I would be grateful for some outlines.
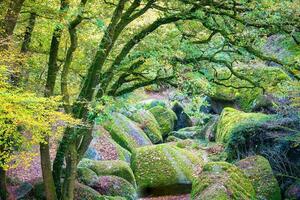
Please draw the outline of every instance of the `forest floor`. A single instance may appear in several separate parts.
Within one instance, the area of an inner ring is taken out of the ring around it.
[[[34,155],[29,165],[30,166],[24,166],[20,165],[17,167],[8,171],[7,174],[10,178],[11,177],[19,182],[24,182],[33,183],[42,178],[42,173],[40,165],[40,159],[39,148],[37,145],[33,150]],[[101,155],[104,160],[113,160],[117,159],[117,154],[113,147],[106,137],[99,137],[95,147],[97,150],[101,152]],[[190,199],[188,193],[183,195],[168,196],[150,197],[142,198],[139,200],[186,200]],[[168,91],[160,93],[147,93],[144,100],[153,99],[161,99],[159,100],[167,99]],[[50,142],[50,154],[52,161],[55,157],[56,151],[58,144],[58,139],[52,139]],[[16,188],[14,184],[9,186],[9,189],[13,195]]]

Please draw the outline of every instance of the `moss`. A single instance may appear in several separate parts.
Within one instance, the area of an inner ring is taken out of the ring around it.
[[[175,113],[170,109],[166,107],[158,106],[152,107],[149,111],[153,114],[159,125],[163,134],[163,136],[165,136],[174,129],[175,122],[177,118]]]
[[[141,102],[136,105],[136,108],[141,109],[141,108],[143,109],[147,109],[147,110],[152,108],[156,106],[158,106],[167,107],[167,106],[166,102],[165,102],[161,100],[153,99],[149,99],[151,100],[146,100]]]
[[[126,149],[121,146],[116,142],[113,139],[109,138],[108,137],[109,142],[114,146],[116,151],[118,155],[118,159],[124,161],[128,163],[130,163],[131,157],[131,153]]]
[[[133,173],[130,167],[126,162],[118,160],[102,161],[98,161],[86,159],[82,159],[78,166],[78,167],[85,168],[83,167],[88,168],[95,172],[98,176],[103,176],[112,175],[117,176],[123,178],[129,182],[133,185],[136,186],[135,178]]]
[[[138,148],[136,152],[133,154],[132,161],[131,165],[135,175],[139,189],[151,188],[155,188],[174,185],[179,184],[190,184],[194,172],[200,169],[203,163],[201,158],[195,156],[190,152],[168,144],[162,144],[158,145]]]
[[[161,143],[163,139],[162,137],[162,133],[159,125],[155,118],[151,112],[147,110],[139,110],[136,112],[131,116],[133,121],[134,121],[140,124],[142,129],[146,133],[149,138],[154,144]]]
[[[116,176],[101,176],[96,180],[92,182],[94,183],[89,184],[89,186],[98,192],[103,195],[112,196],[120,196],[125,198],[128,200],[132,200],[137,199],[137,194],[135,189],[134,186],[124,179]]]
[[[114,113],[112,117],[112,120],[108,121],[104,124],[104,126],[110,133],[113,139],[124,148],[130,151],[131,152],[133,152],[135,148],[142,146],[150,145],[152,144],[150,140],[140,127],[139,129],[137,124],[125,116],[119,113]]]
[[[92,182],[98,178],[98,175],[92,170],[88,168],[84,167],[78,167],[77,170],[77,178],[79,182],[84,184],[87,185],[88,185]]]
[[[279,186],[275,177],[273,174],[272,169],[267,159],[261,156],[252,156],[241,160],[237,163],[236,164],[244,173],[250,180],[252,183],[256,192],[258,198],[261,199],[266,199],[279,200],[281,199],[281,195]]]
[[[177,131],[174,131],[168,134],[171,136],[174,136],[181,139],[199,139],[203,137],[201,134],[202,132],[202,128],[198,126],[193,126],[195,127],[189,127],[181,129]]]
[[[256,199],[255,196],[255,192],[251,183],[243,173],[235,166],[229,163],[223,162],[211,162],[204,165],[203,170],[201,174],[194,178],[193,182],[191,195],[191,199],[214,200],[221,200],[225,199],[238,200]]]

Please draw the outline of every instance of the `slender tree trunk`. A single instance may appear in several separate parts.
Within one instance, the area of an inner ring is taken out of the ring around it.
[[[0,167],[0,199],[5,200],[7,200],[8,196],[7,186],[6,179],[6,171],[4,169]]]
[[[48,137],[46,138],[47,144],[41,144],[40,146],[41,162],[41,166],[42,170],[43,180],[45,187],[46,199],[49,200],[55,200],[57,199],[55,189],[54,181],[52,176],[51,163],[49,148],[49,139]]]
[[[4,19],[1,24],[1,28],[2,30],[0,33],[0,49],[7,49],[8,47],[9,42],[10,38],[12,35],[17,22],[17,20],[23,4],[25,0],[11,0],[9,6],[8,10]]]
[[[21,53],[26,53],[28,51],[29,45],[31,41],[31,38],[34,27],[36,22],[36,18],[37,16],[35,12],[31,12],[30,15],[28,24],[26,28],[26,31],[25,32],[23,41],[21,49]]]
[[[62,196],[62,200],[73,200],[74,198],[74,191],[76,175],[77,163],[77,153],[76,144],[74,140],[73,142],[68,145],[68,148],[66,156],[66,169],[64,182]]]

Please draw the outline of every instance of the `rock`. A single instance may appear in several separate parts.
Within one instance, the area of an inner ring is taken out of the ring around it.
[[[216,116],[212,116],[208,122],[202,129],[201,131],[201,135],[203,135],[205,140],[211,141],[215,141],[216,129],[218,123],[219,117],[219,116],[214,115]]]
[[[169,133],[169,136],[173,136],[177,138],[184,139],[198,139],[202,138],[201,133],[202,131],[201,127],[195,126],[191,127],[189,127],[181,129],[177,131],[172,131],[174,132]]]
[[[221,97],[211,97],[211,107],[213,111],[213,113],[217,114],[221,114],[224,108],[229,107],[234,108],[238,108],[238,106],[236,104],[235,100],[228,99],[224,99]]]
[[[148,99],[150,100],[145,100],[141,102],[139,102],[136,106],[136,108],[140,108],[147,109],[147,110],[152,108],[156,106],[168,107],[167,106],[167,105],[165,101],[154,99]]]
[[[94,148],[90,146],[87,150],[84,155],[84,158],[86,158],[94,160],[102,160],[101,154]]]
[[[213,113],[213,110],[211,106],[212,101],[210,97],[206,96],[202,99],[202,100],[201,104],[199,108],[199,112],[201,113],[210,114],[208,113]]]
[[[85,184],[85,185],[89,185],[93,182],[98,179],[98,175],[92,170],[86,167],[78,167],[77,170],[77,178],[79,182]]]
[[[131,152],[132,152],[136,149],[135,148],[148,145],[152,145],[151,141],[143,131],[141,128],[139,128],[138,124],[130,120],[130,119],[123,115],[119,113],[114,113],[111,120],[105,123],[104,126],[110,133],[113,139],[124,148]]]
[[[182,139],[176,137],[171,135],[172,136],[168,136],[165,140],[166,143],[175,142],[181,141]]]
[[[216,137],[216,141],[224,144],[227,145],[233,144],[234,141],[239,140],[244,140],[245,142],[245,136],[243,130],[248,130],[250,131],[262,125],[266,122],[271,120],[274,116],[262,114],[260,113],[247,113],[233,109],[234,108],[225,108],[222,113],[219,120],[217,127]]]
[[[252,102],[251,111],[254,112],[261,112],[269,114],[273,114],[275,113],[275,109],[274,106],[276,105],[271,96],[265,95],[260,95]]]
[[[172,109],[173,111],[176,115],[177,119],[175,121],[174,130],[176,131],[183,128],[187,127],[191,127],[193,125],[192,121],[189,116],[188,116],[184,110],[182,105],[181,105],[176,101],[173,106]]]
[[[174,128],[175,122],[177,118],[175,113],[170,109],[166,107],[159,106],[155,106],[149,110],[154,116],[160,126],[163,136],[163,137],[167,135],[170,132],[174,130]]]
[[[100,176],[99,178],[92,182],[89,186],[98,192],[103,195],[110,196],[120,196],[125,198],[128,200],[133,200],[137,199],[137,194],[135,189],[134,186],[124,179],[116,176]]]
[[[26,197],[28,197],[28,196],[33,189],[33,187],[30,183],[26,182],[23,183],[16,189],[15,194],[17,200],[20,200]]]
[[[152,142],[153,143],[155,144],[160,143],[163,141],[162,134],[160,127],[158,123],[153,115],[150,111],[146,110],[138,110],[137,112],[133,113],[133,115],[131,117],[132,120],[140,124],[140,126],[142,129],[147,135]]]
[[[135,186],[136,184],[134,175],[130,167],[126,162],[117,160],[105,161],[98,161],[86,159],[82,159],[78,165],[79,168],[86,168],[90,169],[95,172],[98,176],[107,176],[112,175],[117,176],[123,178]]]
[[[274,175],[271,167],[268,160],[265,158],[261,156],[252,156],[244,159],[236,163],[237,167],[242,170],[252,183],[258,199],[262,199],[269,200],[267,199],[277,200],[281,200],[281,194],[279,186],[277,181]]]
[[[300,181],[297,181],[289,187],[288,188],[285,192],[285,199],[294,200],[299,200],[300,198]]]
[[[190,187],[192,177],[194,173],[201,170],[203,163],[201,158],[195,156],[190,152],[172,145],[166,144],[162,144],[158,145],[138,148],[134,154],[133,154],[131,166],[134,172],[137,182],[138,187],[141,193],[151,192],[153,194],[164,192],[169,193],[175,192],[182,191]],[[167,187],[170,191],[164,191]]]
[[[229,163],[223,162],[212,162],[204,165],[202,173],[195,177],[193,181],[191,195],[191,199],[194,200],[240,200],[256,199],[254,189],[251,183],[243,173],[235,166]]]

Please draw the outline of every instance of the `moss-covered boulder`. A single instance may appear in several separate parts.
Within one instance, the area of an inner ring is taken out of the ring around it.
[[[224,162],[212,162],[204,165],[203,170],[201,174],[194,178],[192,186],[191,199],[196,200],[252,200],[256,199],[255,191],[250,181],[243,173],[243,172],[234,165]]]
[[[231,141],[232,139],[245,137],[246,136],[242,135],[245,130],[253,129],[272,119],[273,116],[267,115],[260,113],[247,113],[231,108],[225,108],[222,113],[221,115],[217,126],[216,141],[225,144]]]
[[[252,183],[253,186],[256,192],[258,199],[263,199],[267,200],[269,199],[276,200],[280,200],[281,198],[280,188],[274,175],[271,167],[267,159],[261,156],[252,156],[244,159],[236,163],[237,167],[242,170]]]
[[[198,139],[202,138],[202,134],[201,136],[202,131],[202,127],[195,126],[191,127],[188,127],[181,129],[177,131],[173,131],[167,135],[172,136],[173,136],[177,138],[184,139]]]
[[[113,139],[119,144],[123,147],[131,152],[133,152],[135,148],[152,144],[150,140],[140,127],[139,128],[138,124],[130,120],[130,119],[123,115],[119,113],[114,113],[111,120],[107,121],[104,125],[104,126],[110,133]]]
[[[149,100],[145,100],[140,102],[136,105],[136,108],[141,109],[141,108],[143,109],[147,109],[147,110],[152,108],[156,106],[158,106],[167,107],[167,106],[166,102],[162,100],[152,99],[147,99]]]
[[[173,131],[176,119],[177,119],[176,114],[170,109],[166,107],[158,106],[152,107],[149,111],[153,114],[159,125],[163,134],[163,136],[166,136],[169,132]]]
[[[98,176],[107,176],[112,175],[120,177],[126,180],[135,186],[136,184],[134,175],[130,167],[126,162],[118,160],[104,161],[98,161],[86,159],[82,159],[78,165],[78,168],[86,168],[90,169],[95,172]],[[90,175],[88,176],[93,176],[91,175]]]
[[[98,179],[98,175],[92,170],[86,167],[78,167],[77,170],[77,178],[79,182],[84,184],[87,185],[88,185]]]
[[[138,148],[134,154],[133,154],[131,166],[135,175],[139,189],[142,191],[156,189],[163,190],[164,188],[171,187],[175,185],[190,185],[193,174],[200,170],[203,164],[203,160],[199,157],[194,156],[191,152],[184,150],[172,145],[166,144],[162,144],[158,145]]]
[[[142,129],[147,135],[152,142],[153,143],[155,144],[160,143],[163,141],[162,134],[160,127],[158,123],[153,115],[150,111],[141,109],[143,110],[137,110],[131,117],[132,120],[140,124],[140,126]]]
[[[102,195],[111,196],[120,196],[125,198],[128,200],[133,200],[137,199],[137,194],[134,186],[124,179],[116,176],[101,176],[88,185]]]

